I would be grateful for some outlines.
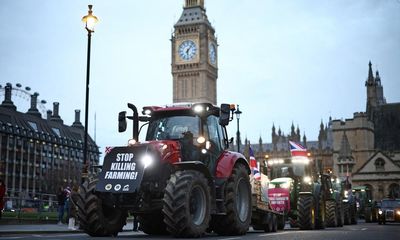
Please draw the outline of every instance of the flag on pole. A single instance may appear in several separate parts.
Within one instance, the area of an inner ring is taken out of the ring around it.
[[[261,177],[260,172],[257,166],[257,162],[254,156],[254,153],[251,147],[249,147],[250,163],[250,167],[253,175],[256,180],[261,180]]]
[[[289,144],[292,157],[296,156],[300,156],[307,157],[307,149],[305,147],[298,143],[291,141],[289,141]]]

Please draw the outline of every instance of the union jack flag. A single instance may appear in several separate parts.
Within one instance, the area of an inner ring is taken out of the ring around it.
[[[289,144],[292,157],[293,156],[300,156],[307,157],[307,149],[305,147],[298,143],[291,141],[289,141]]]
[[[261,180],[261,176],[259,170],[257,166],[257,162],[254,156],[254,153],[251,147],[249,147],[250,163],[250,167],[253,175],[256,180]]]
[[[105,153],[106,155],[110,153],[113,148],[114,147],[105,147]]]

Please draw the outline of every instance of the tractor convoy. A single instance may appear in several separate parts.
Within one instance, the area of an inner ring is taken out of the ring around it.
[[[186,104],[182,103],[168,106],[154,106],[144,107],[140,117],[135,105],[127,104],[134,114],[128,116],[126,110],[119,113],[119,132],[127,131],[127,119],[133,121],[133,136],[127,146],[108,148],[100,171],[89,175],[81,186],[77,197],[78,216],[81,228],[91,236],[115,236],[121,231],[129,215],[134,216],[139,222],[141,231],[149,235],[169,234],[176,237],[201,237],[207,232],[213,232],[220,235],[245,235],[251,225],[256,230],[271,232],[283,229],[287,220],[291,226],[303,229],[318,229],[356,223],[356,203],[351,190],[346,184],[318,171],[314,162],[308,157],[293,157],[285,159],[268,159],[268,172],[261,172],[261,177],[255,179],[248,160],[243,154],[228,149],[234,138],[229,139],[226,128],[233,119],[235,105],[223,104],[219,107],[206,103]],[[139,141],[139,132],[146,128],[145,141]]]

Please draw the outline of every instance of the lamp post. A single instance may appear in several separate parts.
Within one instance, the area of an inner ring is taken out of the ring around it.
[[[237,110],[234,112],[236,116],[237,122],[237,134],[236,132],[237,138],[237,151],[240,152],[240,133],[239,124],[240,116],[242,112],[239,109],[239,105],[237,105]]]
[[[86,89],[85,112],[85,123],[84,128],[85,126],[84,143],[84,151],[82,174],[82,184],[88,173],[88,168],[89,166],[87,158],[88,158],[88,149],[87,151],[88,143],[88,122],[89,100],[89,88],[90,66],[90,62],[91,42],[91,38],[92,34],[94,31],[94,27],[97,22],[98,22],[98,18],[92,14],[92,5],[88,5],[89,10],[88,11],[88,15],[84,16],[82,20],[85,24],[85,29],[87,30],[88,34],[87,57],[86,83]]]

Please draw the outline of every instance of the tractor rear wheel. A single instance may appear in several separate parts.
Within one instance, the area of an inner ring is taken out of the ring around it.
[[[190,170],[183,171],[179,171],[171,175],[166,188],[163,200],[163,205],[164,221],[169,232],[176,237],[200,237],[204,235],[209,225],[210,217],[211,205],[210,188],[208,184],[208,181],[203,174],[198,171]]]
[[[337,213],[336,202],[333,200],[328,200],[326,203],[326,213],[327,227],[337,227],[338,225],[338,221]]]
[[[344,202],[346,203],[343,203],[344,220],[344,225],[350,225],[351,223],[350,208],[350,204],[348,202]]]
[[[279,230],[283,230],[285,226],[285,219],[284,215],[279,215],[277,218],[277,229]]]
[[[351,224],[357,224],[357,209],[356,204],[352,204],[351,203],[350,208]]]
[[[341,200],[337,203],[337,210],[338,208],[337,214],[338,212],[337,219],[338,227],[343,227],[344,223],[344,217],[343,204]]]
[[[317,203],[316,202],[317,210],[317,215],[315,227],[317,229],[323,229],[325,228],[325,224],[326,202],[324,198],[323,191],[321,190],[318,196]]]
[[[212,221],[212,228],[218,235],[241,235],[246,234],[250,224],[252,212],[251,195],[251,187],[248,173],[244,165],[239,164],[234,167],[231,174],[226,183],[224,197],[225,195],[224,203],[226,210],[226,215],[214,215]]]
[[[305,230],[314,229],[315,227],[315,214],[316,214],[315,210],[315,206],[314,197],[311,195],[300,195],[298,199],[298,203],[297,208],[298,206],[298,223],[299,227],[301,230]]]
[[[105,204],[101,198],[94,194],[95,189],[98,179],[87,179],[80,187],[79,192],[77,196],[77,200],[76,204],[78,208],[78,218],[80,223],[80,227],[88,234],[93,237],[108,236],[117,236],[118,232],[122,231],[123,226],[126,224],[127,213],[118,207],[112,206]]]

